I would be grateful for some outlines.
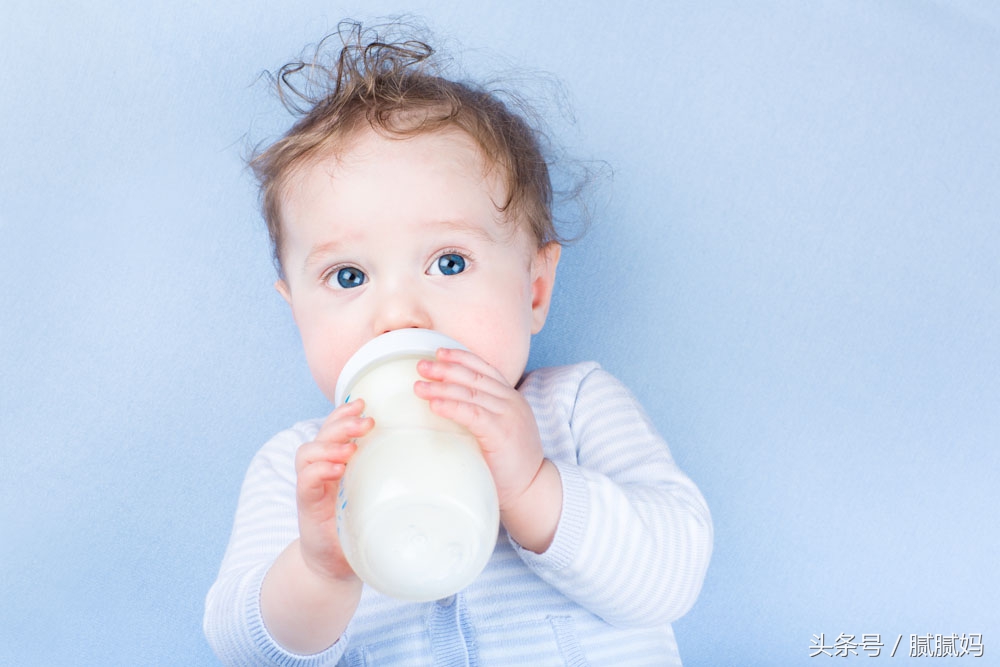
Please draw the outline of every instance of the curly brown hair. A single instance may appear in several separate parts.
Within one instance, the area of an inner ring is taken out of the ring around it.
[[[301,118],[279,140],[253,154],[248,162],[259,182],[262,211],[269,231],[276,268],[283,277],[281,258],[282,245],[281,202],[291,175],[304,164],[347,148],[351,138],[368,127],[388,138],[402,138],[453,128],[468,133],[481,151],[488,169],[497,169],[505,190],[505,200],[495,204],[507,219],[527,226],[539,248],[550,242],[563,242],[553,225],[552,206],[553,193],[548,164],[543,154],[544,135],[527,122],[524,116],[510,107],[519,100],[511,94],[488,90],[473,83],[445,78],[434,50],[423,39],[395,37],[398,32],[416,33],[415,27],[396,23],[366,29],[356,22],[342,22],[337,31],[322,40],[311,58],[288,63],[271,76],[286,107]],[[333,37],[341,41],[335,59],[328,65],[323,60]]]

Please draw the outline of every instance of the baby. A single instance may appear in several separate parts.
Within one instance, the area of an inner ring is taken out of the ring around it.
[[[463,343],[469,351],[440,349],[433,361],[420,361],[414,391],[436,413],[467,428],[477,439],[498,491],[502,528],[490,562],[473,584],[451,597],[427,604],[397,601],[365,586],[348,565],[336,537],[336,500],[339,482],[360,438],[374,426],[359,399],[339,406],[324,419],[301,422],[276,436],[257,453],[244,481],[232,535],[217,580],[208,594],[204,623],[207,638],[223,663],[246,665],[530,665],[681,664],[670,623],[687,612],[699,594],[712,546],[712,523],[703,497],[679,468],[628,390],[594,363],[539,369],[525,375],[531,337],[546,323],[561,247],[551,216],[552,189],[537,133],[499,98],[473,85],[448,80],[432,68],[432,49],[415,39],[390,43],[354,25],[329,74],[329,84],[287,134],[253,159],[279,274],[276,287],[291,308],[315,382],[332,403],[343,364],[363,344],[382,333],[412,327],[438,330]],[[285,66],[277,78],[288,94],[291,77],[318,64]]]

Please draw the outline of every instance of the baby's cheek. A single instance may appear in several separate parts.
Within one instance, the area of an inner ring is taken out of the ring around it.
[[[324,395],[332,404],[335,400],[336,385],[340,371],[343,366],[344,361],[326,347],[314,346],[312,348],[306,347],[306,360],[315,383]]]
[[[500,372],[511,387],[516,386],[524,372],[528,359],[530,339],[530,333],[516,332],[510,332],[510,335],[501,341],[493,358],[485,357],[486,361]]]

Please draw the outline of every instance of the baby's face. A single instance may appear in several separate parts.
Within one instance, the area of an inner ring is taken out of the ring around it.
[[[286,278],[276,285],[292,308],[312,374],[324,394],[333,402],[337,377],[349,357],[366,342],[387,331],[413,327],[435,329],[453,337],[500,371],[513,386],[526,367],[531,334],[541,329],[547,313],[560,248],[554,243],[540,250],[525,226],[504,220],[493,202],[503,200],[503,190],[495,175],[485,175],[481,155],[470,138],[457,130],[420,135],[406,140],[387,139],[370,130],[351,143],[344,154],[306,166],[292,178],[282,201],[284,246],[281,253]]]

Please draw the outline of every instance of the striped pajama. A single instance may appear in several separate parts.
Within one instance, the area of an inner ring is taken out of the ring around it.
[[[676,466],[668,449],[627,389],[594,362],[534,370],[518,387],[534,410],[546,455],[558,468],[563,486],[563,509],[553,543],[543,555],[528,552],[509,539],[502,527],[492,559],[475,582],[453,597],[429,603],[402,603],[365,587],[357,612],[339,641],[323,653],[302,657],[283,650],[266,632],[259,610],[259,588],[270,562],[297,536],[294,459],[296,447],[313,439],[323,420],[304,421],[272,438],[254,457],[244,482],[230,540],[217,580],[206,597],[205,635],[223,663],[236,665],[345,666],[400,665],[681,665],[670,623],[690,609],[700,590],[712,548],[712,523],[705,501],[693,482]]]

